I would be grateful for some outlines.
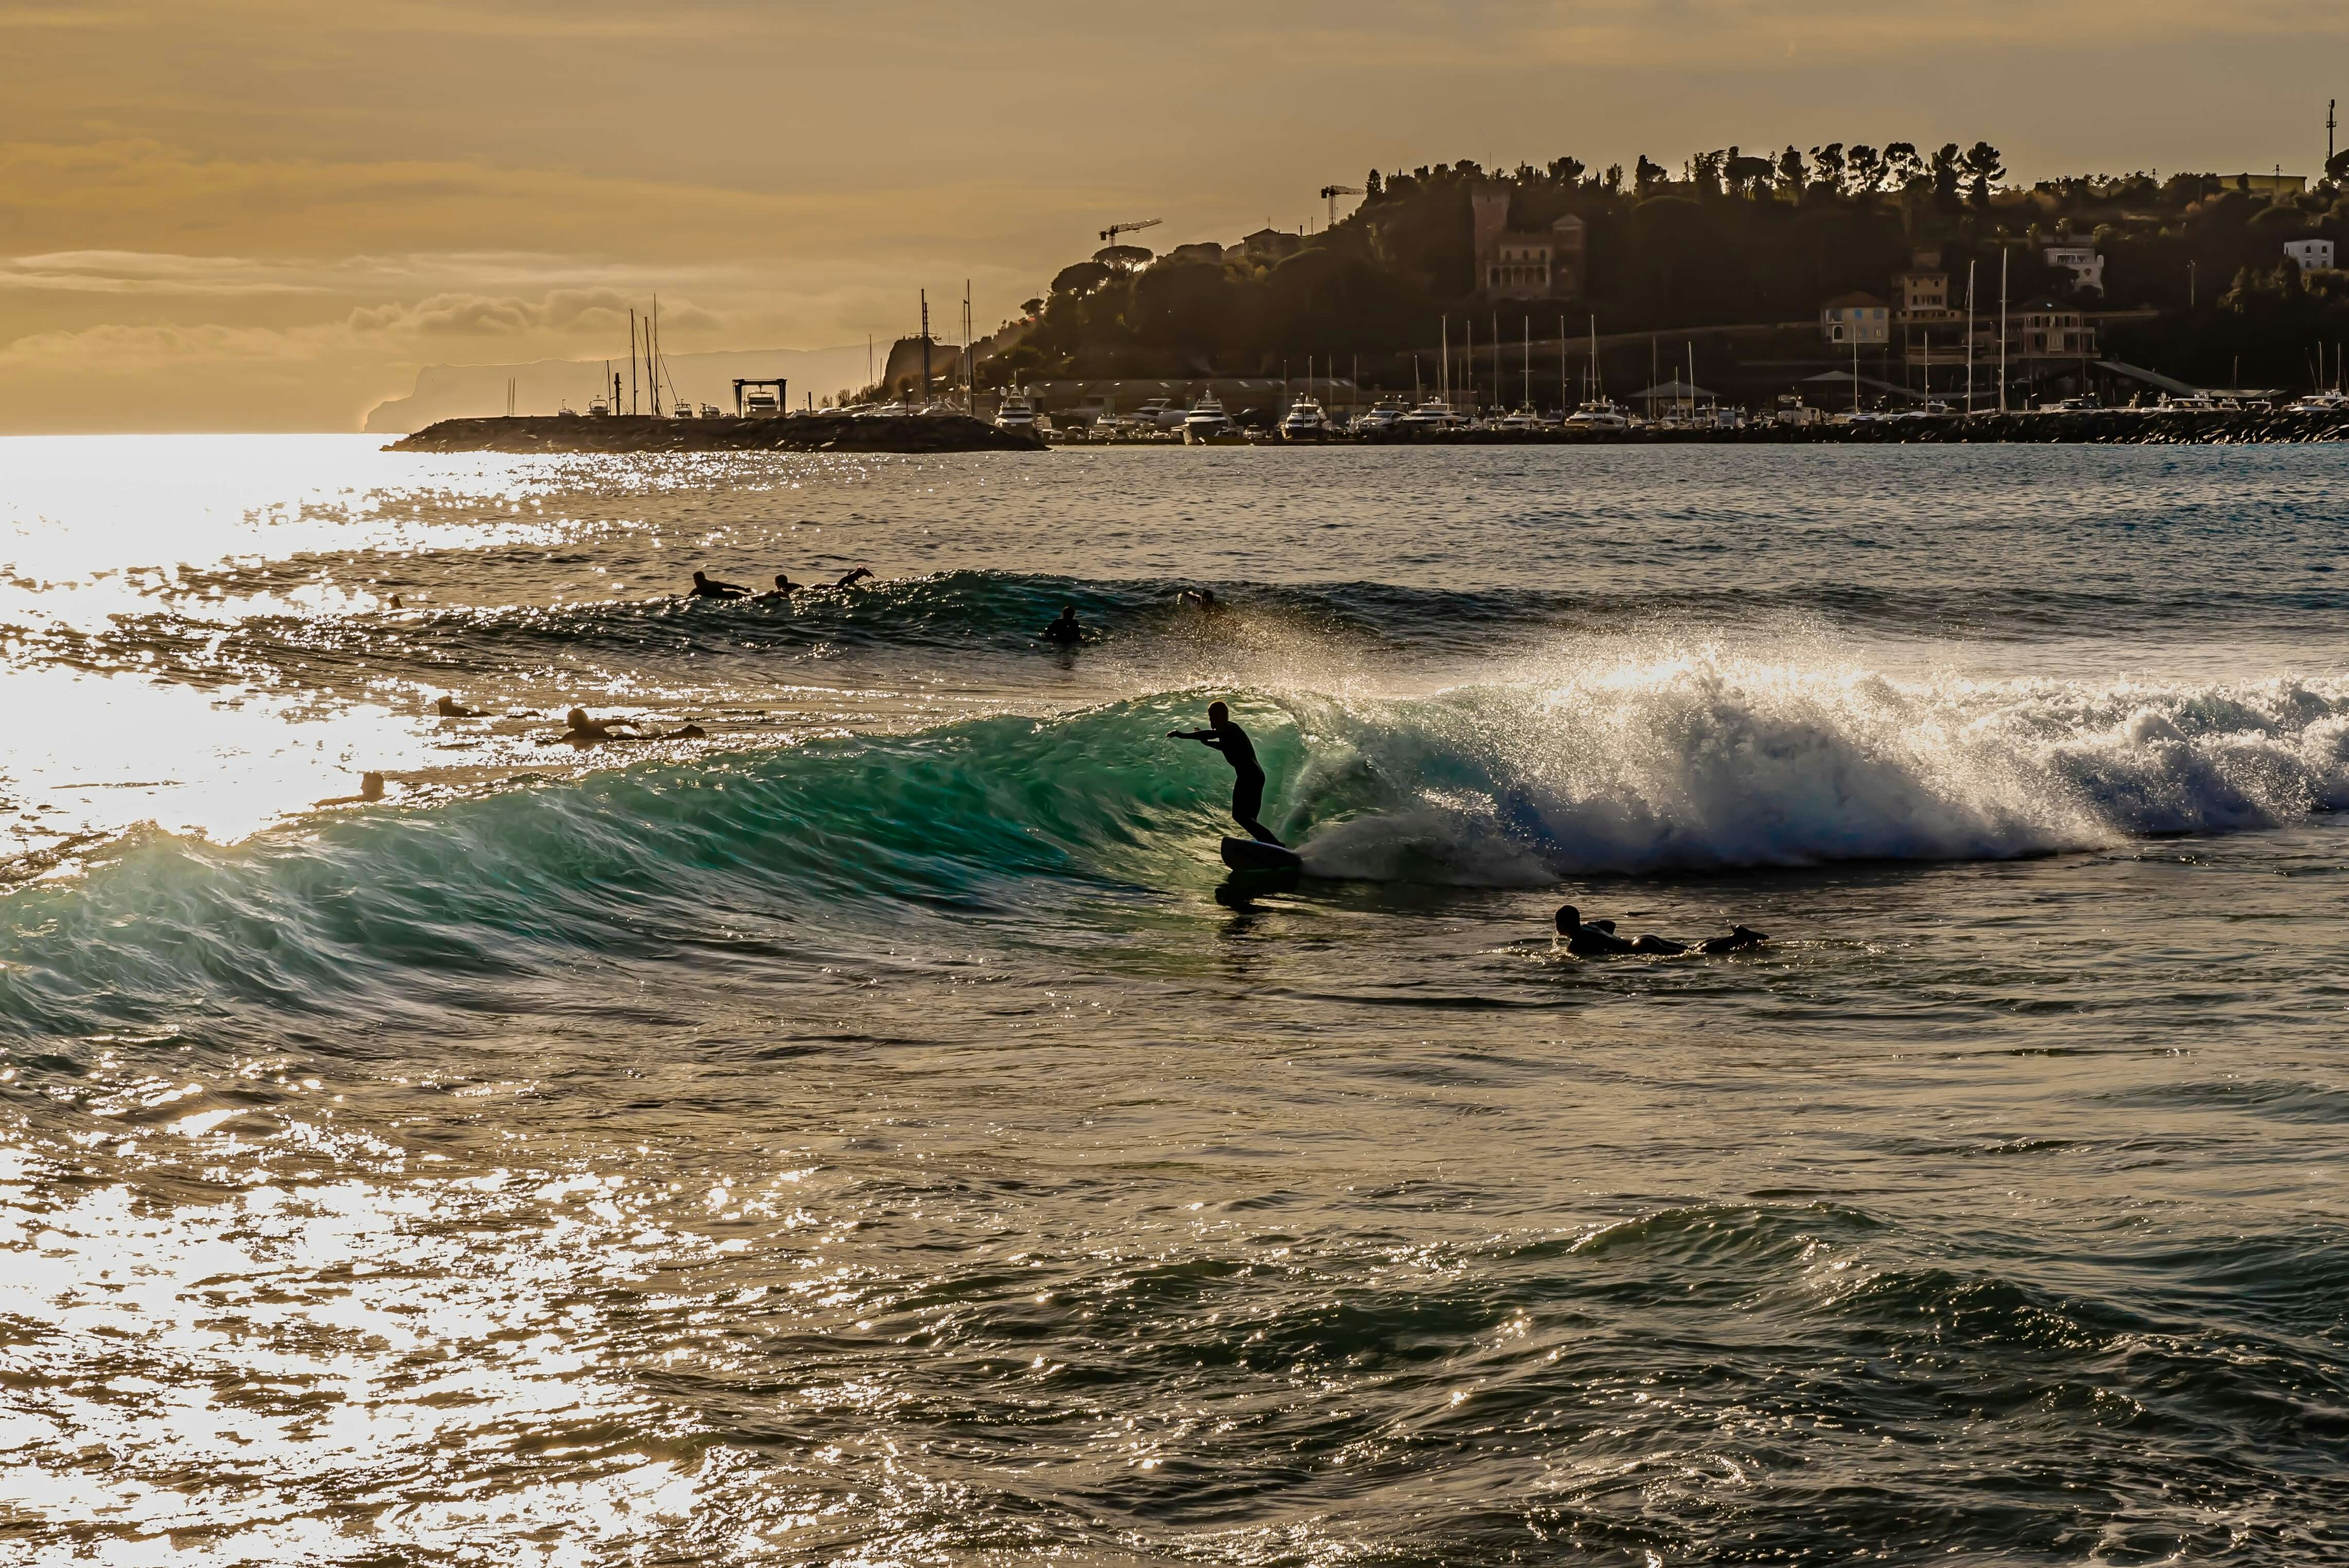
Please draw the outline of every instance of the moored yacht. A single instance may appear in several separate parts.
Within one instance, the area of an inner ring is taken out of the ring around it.
[[[1189,445],[1217,444],[1237,444],[1244,440],[1244,436],[1228,416],[1219,399],[1211,390],[1203,395],[1184,418],[1182,427],[1184,442]]]
[[[1447,400],[1439,397],[1426,399],[1416,407],[1400,416],[1394,422],[1396,426],[1418,430],[1433,429],[1460,429],[1467,428],[1467,421],[1454,410]]]
[[[1358,434],[1375,435],[1395,425],[1406,412],[1405,405],[1399,397],[1381,397],[1371,408],[1362,413],[1354,422],[1354,429]]]
[[[1281,437],[1289,441],[1325,441],[1332,433],[1332,427],[1324,409],[1318,400],[1308,394],[1294,400],[1279,428]]]
[[[1496,423],[1496,428],[1505,430],[1526,431],[1538,431],[1547,428],[1547,423],[1530,405],[1526,405],[1501,418]]]
[[[1600,397],[1582,403],[1563,423],[1569,428],[1619,430],[1630,428],[1630,420],[1627,413],[1613,402]]]
[[[1024,435],[1037,433],[1038,415],[1031,400],[1023,389],[1014,387],[1006,393],[994,421],[995,428]]]

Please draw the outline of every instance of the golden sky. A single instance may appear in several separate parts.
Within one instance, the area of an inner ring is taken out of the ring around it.
[[[956,301],[969,278],[982,329],[1001,321],[1113,220],[1161,216],[1156,248],[1319,216],[1319,186],[1429,161],[1680,160],[1711,146],[1992,139],[2016,176],[2141,168],[2316,171],[2349,13],[2334,0],[1961,0],[1893,7],[1818,0],[1296,0],[1243,7],[1093,0],[949,5],[829,0],[0,0],[0,430],[355,429],[373,403],[407,392],[419,365],[626,356],[626,307],[660,291],[670,350],[835,346],[912,331],[916,287]]]

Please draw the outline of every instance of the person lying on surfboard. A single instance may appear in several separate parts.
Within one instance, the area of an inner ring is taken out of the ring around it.
[[[1564,939],[1570,952],[1582,956],[1632,954],[1672,955],[1692,952],[1691,945],[1650,934],[1634,940],[1616,935],[1613,921],[1583,923],[1576,907],[1568,903],[1558,908],[1554,920],[1558,937]],[[1766,935],[1740,923],[1728,935],[1708,939],[1698,944],[1698,950],[1713,954],[1730,953],[1767,941]]]
[[[623,732],[641,729],[636,721],[622,719],[594,720],[584,708],[573,707],[566,716],[566,729],[559,736],[539,738],[537,745],[570,744],[580,750],[600,743],[646,743],[663,740],[707,738],[707,732],[698,725],[690,723],[663,735]]]
[[[704,598],[726,600],[738,600],[749,597],[749,591],[738,584],[709,578],[704,572],[698,570],[692,573],[692,585],[684,595],[689,598]]]
[[[1231,810],[1233,818],[1257,841],[1278,846],[1281,842],[1258,820],[1267,779],[1245,731],[1230,719],[1227,705],[1219,700],[1211,704],[1208,710],[1209,728],[1201,731],[1167,731],[1168,738],[1195,740],[1221,752],[1235,769],[1236,779]]]

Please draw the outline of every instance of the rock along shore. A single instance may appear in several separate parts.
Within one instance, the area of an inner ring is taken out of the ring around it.
[[[1756,423],[1739,429],[1677,428],[1442,431],[1393,428],[1366,439],[1376,444],[1487,445],[1556,444],[1909,444],[2045,443],[2112,444],[2246,444],[2349,440],[2349,418],[2340,414],[2295,414],[2274,410],[2178,412],[2117,410],[2040,412],[1805,424]]]
[[[814,414],[753,418],[669,419],[640,416],[490,418],[442,420],[389,444],[385,450],[412,452],[592,453],[648,453],[776,450],[921,453],[1045,449],[1040,438],[1002,431],[985,422],[957,415],[928,415],[859,418],[839,415]]]

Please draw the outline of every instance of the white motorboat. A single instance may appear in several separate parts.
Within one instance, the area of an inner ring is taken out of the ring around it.
[[[1326,441],[1333,432],[1333,428],[1320,403],[1309,395],[1298,397],[1292,404],[1279,428],[1280,434],[1285,440],[1302,442]]]
[[[1244,435],[1229,417],[1216,396],[1210,391],[1205,393],[1183,418],[1181,428],[1185,445],[1239,444],[1245,440]]]
[[[1446,399],[1432,397],[1394,420],[1396,427],[1416,430],[1455,430],[1467,428],[1468,421],[1454,410]]]
[[[1582,404],[1564,422],[1567,428],[1586,430],[1622,430],[1630,428],[1631,422],[1628,414],[1613,402],[1604,399],[1592,399]]]
[[[1547,424],[1537,410],[1528,406],[1523,406],[1497,420],[1495,428],[1502,430],[1521,431],[1539,431],[1547,428]]]
[[[2349,395],[2338,390],[2323,389],[2298,399],[2287,406],[2284,411],[2289,413],[2333,415],[2349,413]]]
[[[1161,397],[1145,400],[1132,418],[1145,430],[1181,430],[1186,426],[1188,412],[1172,398]]]
[[[1373,435],[1382,432],[1396,424],[1407,412],[1402,399],[1382,396],[1374,405],[1357,418],[1353,428],[1358,434]]]
[[[1038,428],[1038,414],[1031,400],[1023,390],[1015,387],[1006,393],[994,421],[995,428],[1022,434],[1035,434]]]

